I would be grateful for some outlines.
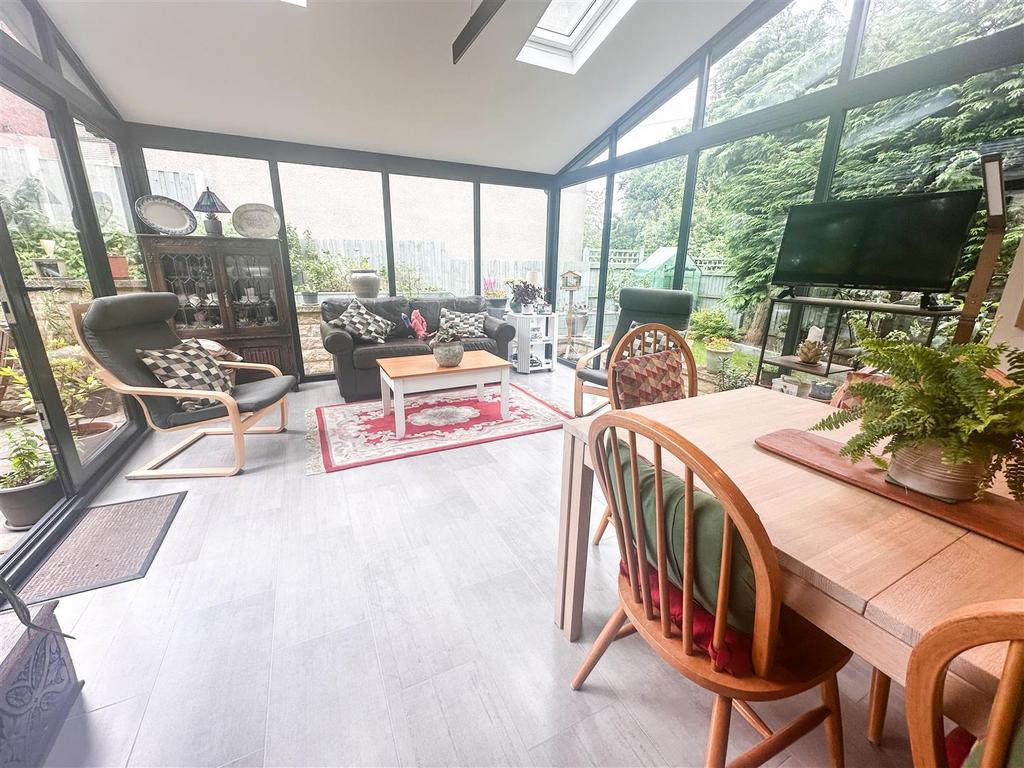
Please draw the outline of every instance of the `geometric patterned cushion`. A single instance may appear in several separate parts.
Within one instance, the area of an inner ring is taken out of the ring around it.
[[[684,398],[686,392],[682,366],[682,352],[678,348],[619,360],[612,363],[615,374],[615,384],[619,401],[622,408],[626,409]]]
[[[194,339],[187,339],[174,347],[162,349],[137,350],[139,357],[164,387],[175,389],[209,390],[230,393],[232,389],[229,378],[213,357]],[[217,401],[206,398],[192,398],[179,401],[180,408],[186,411],[217,404]]]
[[[381,344],[385,343],[386,338],[396,327],[394,323],[370,311],[356,299],[352,299],[345,311],[337,318],[331,321],[331,324],[341,327],[357,338],[367,342]]]
[[[440,313],[439,329],[450,328],[461,338],[486,337],[484,330],[484,325],[487,312],[473,313],[466,313],[449,310],[442,307]]]

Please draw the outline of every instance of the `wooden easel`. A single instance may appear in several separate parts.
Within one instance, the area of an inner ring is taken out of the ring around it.
[[[1007,227],[1001,154],[990,154],[981,157],[983,185],[985,189],[988,215],[985,238],[953,339],[954,344],[970,343],[981,307],[995,270]],[[1024,319],[1024,306],[1017,321],[1019,327]]]

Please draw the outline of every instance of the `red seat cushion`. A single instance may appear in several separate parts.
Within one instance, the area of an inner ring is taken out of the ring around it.
[[[750,636],[740,632],[730,627],[726,628],[722,647],[716,650],[712,647],[715,625],[715,617],[694,600],[692,627],[694,645],[709,656],[715,669],[739,677],[750,675],[752,671],[752,644]],[[678,627],[682,626],[684,596],[682,590],[668,580],[669,611],[672,622]],[[660,594],[657,568],[649,567],[649,580],[650,592],[653,604],[660,607]],[[620,561],[620,573],[628,580],[628,570],[626,564]]]
[[[961,727],[957,727],[946,736],[945,743],[948,764],[948,768],[961,768],[977,739],[969,732]]]

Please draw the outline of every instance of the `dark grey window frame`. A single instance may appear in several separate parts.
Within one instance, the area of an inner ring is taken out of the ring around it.
[[[855,78],[857,60],[863,43],[870,0],[854,0],[836,85],[708,126],[704,126],[710,67],[789,5],[790,0],[771,0],[752,4],[583,149],[557,175],[555,191],[604,176],[611,191],[617,173],[686,155],[687,163],[673,283],[673,289],[682,288],[700,151],[816,119],[829,120],[813,199],[819,203],[829,198],[847,112],[852,109],[928,88],[957,82],[975,74],[1024,63],[1024,49],[1020,45],[1024,24]],[[620,156],[615,151],[616,137],[635,127],[697,76],[698,90],[693,128],[690,132]],[[606,204],[598,286],[607,285],[610,209]],[[598,347],[603,336],[604,287],[599,292],[594,342]],[[555,260],[557,264],[558,220],[549,218]],[[608,146],[609,160],[586,165]],[[799,322],[788,324],[795,329]]]

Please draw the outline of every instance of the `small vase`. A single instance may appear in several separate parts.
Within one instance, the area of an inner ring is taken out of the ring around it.
[[[534,304],[522,304],[522,314],[527,315],[532,315],[535,313],[535,309]]]
[[[439,367],[447,368],[456,367],[462,362],[464,351],[464,345],[460,342],[452,342],[450,343],[435,344],[433,347],[433,354]]]
[[[377,298],[380,291],[381,282],[379,274],[375,270],[369,269],[358,269],[352,271],[349,276],[349,281],[354,293],[357,298]]]
[[[513,300],[509,302],[509,307],[512,312],[517,314],[522,313],[523,309],[523,305],[520,303]]]
[[[889,464],[887,479],[901,486],[950,503],[973,499],[979,489],[985,465],[977,461],[953,465],[944,463],[942,446],[936,442],[926,442],[918,445],[903,447],[894,452]]]

